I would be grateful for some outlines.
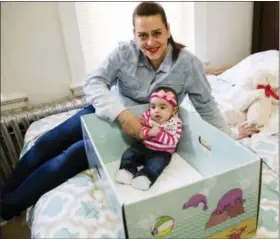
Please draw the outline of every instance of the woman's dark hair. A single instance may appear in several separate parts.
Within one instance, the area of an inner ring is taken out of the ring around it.
[[[133,17],[132,22],[133,20],[133,26],[135,27],[134,21],[136,16],[153,16],[158,14],[161,15],[162,20],[167,30],[168,28],[167,18],[164,10],[160,4],[153,2],[142,2],[136,7],[133,13]],[[174,40],[171,35],[168,41],[169,41],[173,48],[172,56],[172,60],[175,61],[176,61],[179,55],[180,50],[185,47],[185,46],[174,41]]]

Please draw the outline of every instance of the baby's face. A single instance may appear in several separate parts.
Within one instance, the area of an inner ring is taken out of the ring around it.
[[[175,110],[175,108],[169,103],[165,100],[160,98],[152,98],[150,102],[150,107],[151,119],[160,124],[165,122],[170,119]]]

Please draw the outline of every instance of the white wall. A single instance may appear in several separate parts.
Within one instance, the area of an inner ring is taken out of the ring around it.
[[[204,62],[209,62],[209,67],[218,67],[231,64],[235,64],[250,54],[251,44],[252,20],[253,2],[160,2],[166,11],[167,17],[171,27],[172,34],[175,40],[184,44]],[[79,2],[75,3],[80,30],[83,44],[83,50],[85,58],[86,70],[88,72],[95,70],[98,66],[116,45],[118,41],[133,39],[131,17],[134,7],[139,3],[135,2],[89,2],[83,3]]]
[[[68,65],[58,12],[57,3],[53,2],[1,2],[1,83],[2,87],[1,92],[4,98],[11,98],[18,95],[23,95],[27,96],[32,104],[37,104],[63,98],[70,95],[69,84],[71,80]]]
[[[137,3],[133,2],[119,2],[121,3],[113,2],[75,2],[78,22],[82,42],[82,46],[85,59],[85,64],[86,72],[88,73],[97,68],[108,54],[117,46],[117,41],[128,40],[133,37],[132,32],[131,13],[132,15],[133,10]]]
[[[117,45],[118,41],[125,41],[133,39],[133,34],[132,15],[134,8],[140,3],[136,2],[76,2],[75,4],[80,32],[83,45],[83,51],[85,59],[85,66],[87,73],[88,73],[97,68],[104,59]],[[187,27],[193,25],[193,19],[190,18],[191,14],[185,14],[185,11],[191,11],[193,3],[171,2],[160,2],[166,11],[167,18],[171,26],[171,31],[173,36],[176,41],[186,44],[191,48],[194,45],[191,42],[193,38],[191,33],[192,27]]]
[[[195,52],[202,58],[210,62],[210,67],[219,67],[225,65],[235,64],[250,54],[251,50],[252,26],[253,6],[253,2],[195,2]]]

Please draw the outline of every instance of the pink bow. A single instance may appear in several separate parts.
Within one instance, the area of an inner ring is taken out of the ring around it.
[[[152,93],[151,97],[150,98],[150,99],[156,97],[161,98],[165,100],[169,103],[174,107],[175,106],[177,106],[177,104],[174,94],[171,92],[165,92],[164,90],[160,90],[160,91]]]

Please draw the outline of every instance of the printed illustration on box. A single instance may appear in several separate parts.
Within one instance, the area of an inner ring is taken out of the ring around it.
[[[177,149],[177,155],[159,179],[156,186],[146,191],[137,190],[127,186],[115,183],[114,176],[119,166],[121,155],[131,144],[131,140],[123,135],[118,126],[109,124],[93,115],[87,115],[83,117],[84,134],[89,147],[95,147],[96,157],[92,155],[93,150],[89,151],[88,159],[97,161],[96,165],[100,168],[102,181],[106,181],[110,192],[106,197],[112,208],[121,213],[120,225],[128,238],[224,238],[252,235],[256,227],[256,219],[259,207],[259,186],[261,171],[261,162],[258,156],[234,141],[195,115],[180,109],[184,124],[182,138]],[[144,111],[140,106],[130,108],[138,116]],[[105,145],[110,145],[109,151]],[[235,153],[228,153],[229,150]],[[204,145],[210,146],[205,148]]]
[[[237,239],[241,238],[241,237],[243,233],[247,227],[248,226],[244,226],[240,228],[234,228],[231,232],[231,233],[227,235],[227,238],[232,239]]]
[[[215,178],[200,181],[196,183],[177,190],[170,194],[164,194],[164,203],[161,196],[151,198],[137,203],[137,207],[134,205],[127,205],[126,213],[132,215],[138,216],[130,219],[129,225],[129,230],[135,235],[139,234],[139,238],[146,238],[150,236],[164,238],[181,238],[187,234],[197,238],[237,238],[240,233],[241,237],[250,235],[251,237],[256,229],[256,222],[258,199],[258,187],[254,186],[260,170],[255,169],[256,164],[249,167],[239,168],[240,172],[233,171],[227,174],[227,180],[225,180],[224,175],[220,175]],[[160,221],[161,216],[166,215],[174,220],[168,221],[168,217],[164,220]],[[247,171],[246,187],[243,180],[241,184],[241,174],[244,178]],[[172,226],[172,230],[166,229]],[[215,236],[220,235],[222,232],[222,237]],[[252,171],[252,175],[247,173]],[[182,204],[178,204],[181,200]]]
[[[207,223],[205,229],[215,226],[221,223],[234,217],[236,217],[244,213],[245,211],[243,205],[243,204],[247,200],[243,199],[243,193],[241,189],[239,188],[235,188],[230,190],[222,196],[217,205],[216,209],[212,212],[208,222]]]
[[[151,230],[151,234],[155,237],[163,237],[167,235],[171,232],[174,227],[174,219],[172,217],[168,216],[163,216],[159,218],[154,222],[154,223]]]
[[[207,237],[207,239],[211,239],[222,238],[231,239],[250,238],[254,236],[256,231],[256,217],[253,217],[249,219],[238,224],[228,228],[221,232],[215,233],[217,234],[210,236],[212,237]]]
[[[203,209],[204,211],[208,210],[207,201],[207,199],[205,195],[198,193],[194,195],[183,205],[183,209],[185,210],[191,207],[198,207],[200,203],[203,204]]]

